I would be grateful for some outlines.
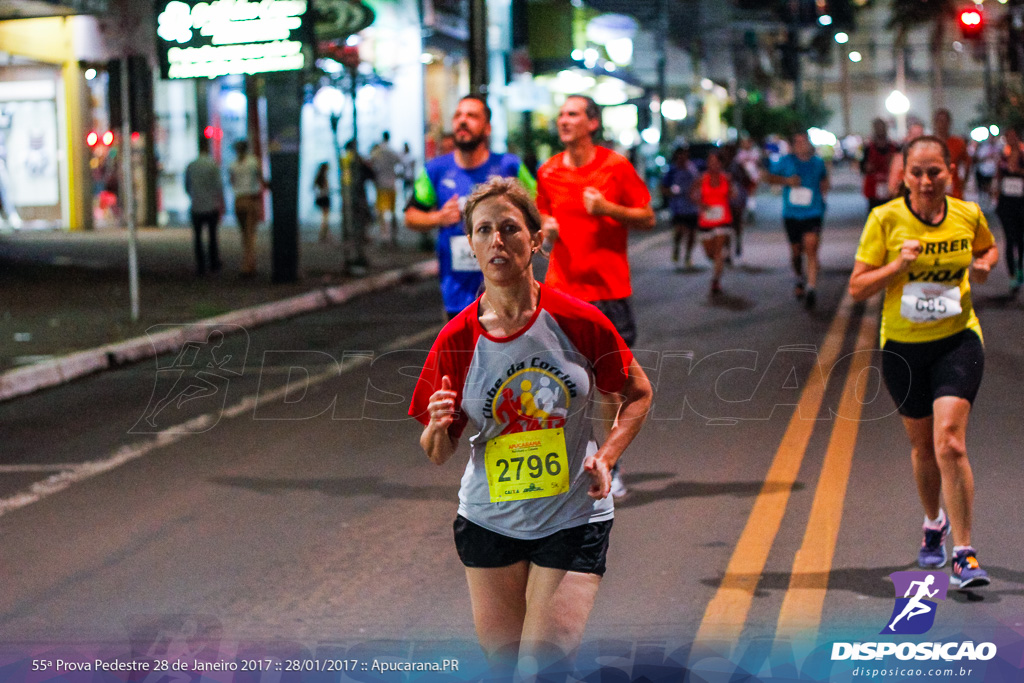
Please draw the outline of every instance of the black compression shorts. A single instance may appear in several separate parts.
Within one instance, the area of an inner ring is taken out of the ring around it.
[[[973,404],[981,382],[984,366],[984,352],[980,337],[972,330],[967,329],[948,337],[935,341],[919,343],[905,343],[888,340],[882,350],[882,374],[887,388],[897,405],[899,413],[906,417],[918,419],[932,416],[934,399],[945,396],[964,398]]]
[[[636,340],[637,332],[635,319],[629,298],[600,300],[590,302],[602,312],[611,322],[625,342],[627,346],[632,347]]]
[[[790,244],[801,244],[803,240],[803,235],[807,233],[820,233],[823,225],[823,218],[819,216],[817,217],[805,218],[801,219],[795,218],[784,218],[783,221],[788,240]]]

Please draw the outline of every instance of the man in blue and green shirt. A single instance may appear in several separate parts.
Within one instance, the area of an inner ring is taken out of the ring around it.
[[[462,220],[462,208],[466,199],[476,186],[495,176],[518,178],[532,195],[536,195],[536,183],[519,158],[512,154],[491,153],[489,145],[491,111],[483,98],[470,94],[461,99],[453,117],[455,152],[430,160],[416,179],[412,196],[405,211],[405,225],[412,230],[423,233],[439,227],[437,246],[441,293],[449,319],[474,302],[482,283],[482,274],[470,248]]]

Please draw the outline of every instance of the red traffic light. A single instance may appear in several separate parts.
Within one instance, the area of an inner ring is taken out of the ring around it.
[[[960,11],[958,19],[958,23],[962,36],[966,39],[971,39],[980,37],[984,24],[984,18],[980,9],[971,8]]]

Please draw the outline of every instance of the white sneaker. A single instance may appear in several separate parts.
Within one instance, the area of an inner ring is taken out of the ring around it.
[[[610,495],[615,499],[620,499],[625,497],[628,493],[627,489],[622,479],[620,472],[616,471],[613,471],[610,489]]]

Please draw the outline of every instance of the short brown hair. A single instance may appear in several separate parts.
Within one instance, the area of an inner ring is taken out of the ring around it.
[[[603,134],[603,125],[602,112],[600,107],[592,97],[582,94],[571,94],[565,99],[578,99],[584,101],[585,105],[585,114],[589,120],[597,120],[598,126],[592,134],[591,138],[596,141],[602,138]]]
[[[530,234],[536,234],[541,228],[541,219],[540,214],[533,200],[527,191],[519,181],[513,178],[495,176],[475,189],[468,198],[464,210],[464,228],[467,234],[472,234],[472,218],[474,210],[482,201],[493,198],[504,198],[521,211]]]
[[[486,120],[488,123],[491,121],[492,111],[484,97],[476,94],[468,94],[459,99],[460,103],[467,100],[471,100],[479,102],[482,106],[484,111]]]

